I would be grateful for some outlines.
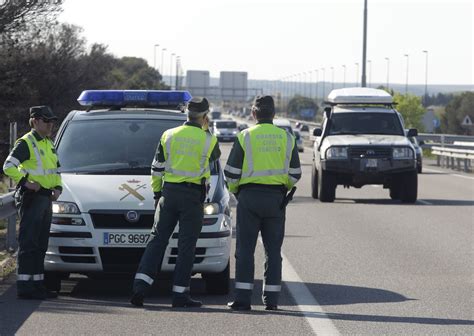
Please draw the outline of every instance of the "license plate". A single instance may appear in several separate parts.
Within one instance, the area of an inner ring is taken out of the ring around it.
[[[367,159],[366,166],[368,168],[376,168],[377,166],[377,159]]]
[[[146,245],[150,238],[150,234],[146,233],[137,233],[115,232],[104,232],[103,237],[103,241],[104,245],[111,246],[146,246]]]

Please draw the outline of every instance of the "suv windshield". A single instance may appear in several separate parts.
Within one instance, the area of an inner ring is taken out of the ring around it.
[[[96,120],[92,122],[82,121],[71,122],[67,126],[57,145],[58,155],[61,159],[61,171],[65,173],[94,174],[141,175],[150,175],[151,164],[159,141],[163,132],[168,129],[182,125],[182,120],[137,120],[123,119],[121,120]],[[216,168],[212,164],[211,173],[215,174]]]
[[[234,121],[228,121],[226,122],[216,122],[215,125],[216,128],[237,128],[237,123]]]
[[[402,135],[404,134],[398,118],[395,113],[364,113],[359,112],[355,113],[336,113],[331,116],[331,126],[329,131],[329,135],[352,134],[373,134],[396,135]]]

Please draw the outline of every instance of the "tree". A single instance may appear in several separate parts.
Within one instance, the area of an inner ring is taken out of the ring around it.
[[[297,95],[291,99],[288,104],[288,113],[293,116],[309,120],[313,120],[318,110],[318,107],[314,99]],[[305,115],[301,113],[304,110],[313,110],[315,114],[311,116],[309,115]]]
[[[11,0],[6,0],[0,2],[0,36],[3,35],[2,37],[13,33],[17,33],[22,30],[27,26],[27,22],[31,24],[32,22],[41,21],[47,18],[47,20],[51,22],[58,14],[61,10],[62,0],[46,1]]]
[[[468,135],[472,135],[474,131],[472,126],[463,126],[462,123],[465,117],[468,116],[474,122],[474,92],[464,92],[463,94],[457,95],[450,101],[446,107],[446,113],[442,116],[441,123],[441,129],[443,133],[452,134]]]
[[[419,132],[424,132],[424,127],[422,121],[423,116],[426,112],[423,106],[421,101],[421,97],[409,94],[403,95],[395,92],[394,98],[394,102],[397,103],[396,108],[401,114],[403,116],[406,128],[417,128]]]

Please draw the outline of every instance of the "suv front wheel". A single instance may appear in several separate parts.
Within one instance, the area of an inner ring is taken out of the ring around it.
[[[321,202],[333,202],[335,198],[335,193],[336,185],[335,176],[331,173],[322,169],[318,173],[318,188],[319,198]]]
[[[415,203],[417,199],[417,191],[418,181],[417,170],[405,173],[401,176],[400,199],[403,203]]]

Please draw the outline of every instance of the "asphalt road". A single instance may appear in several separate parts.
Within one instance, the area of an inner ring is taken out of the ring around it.
[[[360,189],[344,189],[338,186],[335,203],[322,203],[310,197],[310,175],[311,154],[308,149],[300,155],[303,166],[303,175],[293,202],[287,207],[287,222],[284,246],[283,290],[280,301],[280,310],[272,313],[264,311],[260,301],[263,257],[262,245],[258,243],[256,255],[256,286],[253,299],[253,311],[246,313],[231,312],[224,306],[232,296],[212,296],[205,294],[204,284],[198,275],[192,280],[192,295],[205,303],[202,309],[176,310],[170,309],[169,283],[164,282],[147,301],[144,309],[132,308],[128,302],[130,282],[123,280],[91,280],[75,275],[63,285],[61,296],[57,299],[43,302],[35,301],[19,301],[15,300],[14,275],[0,284],[0,335],[118,334],[214,335],[472,335],[474,331],[473,300],[474,176],[426,166],[423,174],[419,175],[419,202],[410,206],[389,199],[388,191],[378,186],[367,186]],[[230,144],[221,144],[224,163],[230,149]]]

